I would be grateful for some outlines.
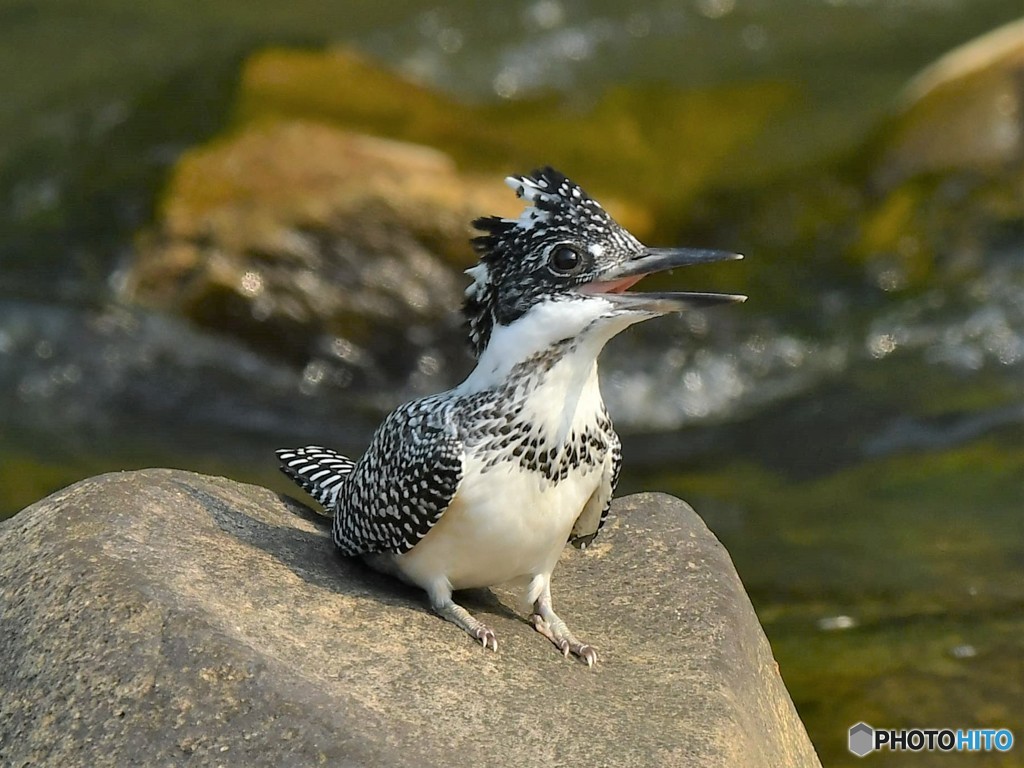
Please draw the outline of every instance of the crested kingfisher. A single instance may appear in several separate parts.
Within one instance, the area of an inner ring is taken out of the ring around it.
[[[510,176],[505,182],[528,204],[517,220],[486,216],[473,222],[482,234],[472,240],[480,262],[466,273],[472,278],[463,307],[477,366],[452,390],[414,400],[393,411],[378,428],[363,456],[356,462],[318,445],[277,451],[282,470],[334,515],[331,537],[343,556],[361,556],[369,565],[426,590],[433,610],[491,649],[498,650],[495,632],[453,600],[453,590],[517,582],[524,590],[533,626],[566,656],[572,654],[592,666],[598,657],[593,647],[579,640],[552,608],[551,577],[566,542],[585,549],[606,521],[621,465],[620,444],[599,390],[596,359],[607,342],[629,326],[668,313],[745,300],[745,296],[696,292],[631,293],[626,290],[647,274],[675,267],[742,258],[738,254],[708,250],[647,248],[609,216],[600,204],[561,173],[547,166],[526,176]]]

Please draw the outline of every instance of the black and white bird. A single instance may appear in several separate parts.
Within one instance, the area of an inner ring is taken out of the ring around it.
[[[463,306],[477,363],[470,375],[453,390],[411,401],[389,414],[358,462],[318,446],[277,451],[282,470],[333,514],[333,541],[344,555],[362,557],[369,565],[425,589],[434,610],[488,647],[497,650],[495,633],[453,600],[453,590],[484,587],[515,581],[524,586],[533,625],[567,656],[572,653],[591,665],[596,661],[595,648],[579,640],[553,610],[551,576],[567,541],[582,549],[596,537],[608,514],[621,463],[620,444],[599,391],[596,359],[607,342],[630,325],[667,313],[743,300],[744,296],[702,293],[627,293],[627,289],[647,274],[673,267],[741,258],[735,254],[708,250],[647,248],[616,222],[582,188],[555,170],[547,168],[505,180],[528,204],[518,219],[480,218],[473,223],[483,234],[472,240],[480,262],[467,272],[472,278]]]

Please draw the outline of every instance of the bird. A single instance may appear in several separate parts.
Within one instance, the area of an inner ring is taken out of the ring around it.
[[[386,416],[357,462],[319,444],[277,451],[280,469],[333,515],[332,538],[341,555],[362,558],[369,566],[425,590],[432,610],[493,651],[499,648],[494,630],[453,600],[453,591],[512,583],[520,586],[534,628],[562,653],[594,666],[597,649],[578,639],[552,607],[552,573],[567,542],[583,550],[593,541],[607,520],[622,461],[621,445],[600,392],[596,358],[609,340],[633,324],[662,315],[746,300],[741,295],[691,292],[640,293],[627,290],[646,275],[677,267],[743,258],[738,254],[718,250],[647,247],[620,225],[577,184],[550,166],[504,180],[526,204],[518,218],[482,217],[472,223],[480,234],[471,240],[479,261],[466,272],[472,280],[462,306],[475,366],[462,383],[448,391],[411,400]]]

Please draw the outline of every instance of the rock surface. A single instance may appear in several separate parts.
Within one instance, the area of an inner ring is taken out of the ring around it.
[[[783,685],[762,630],[725,550],[687,505],[670,497],[643,494],[618,501],[608,530],[586,554],[567,549],[556,580],[556,603],[580,635],[597,645],[602,657],[594,671],[562,657],[526,623],[510,594],[500,590],[469,592],[462,600],[498,632],[500,652],[488,653],[428,611],[420,594],[332,554],[323,520],[306,507],[261,488],[170,469],[103,475],[74,485],[28,508],[0,527],[0,690],[0,763],[7,765],[203,764],[208,765],[587,765],[818,766],[818,760]]]

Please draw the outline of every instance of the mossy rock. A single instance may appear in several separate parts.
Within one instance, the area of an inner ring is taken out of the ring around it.
[[[744,265],[740,289],[773,314],[797,311],[814,323],[820,322],[819,294],[827,291],[861,295],[866,284],[890,293],[958,283],[982,270],[988,254],[1002,246],[1019,242],[1024,219],[1024,21],[1004,26],[944,56],[909,82],[894,110],[861,145],[829,163],[804,167],[759,186],[735,184],[708,191],[691,207],[684,228],[701,236],[759,256]]]
[[[855,259],[889,265],[876,271],[884,289],[919,286],[932,279],[958,279],[979,264],[989,242],[999,239],[1003,231],[1021,227],[1024,215],[1024,20],[1003,26],[952,51],[916,76],[905,89],[898,112],[882,127],[874,145],[867,186],[871,201],[860,228],[859,236],[851,252]]]
[[[139,237],[137,259],[128,274],[125,292],[134,299],[179,311],[201,324],[249,339],[255,345],[300,363],[311,358],[318,343],[345,349],[350,359],[356,347],[377,360],[355,366],[377,370],[399,349],[407,328],[419,324],[441,327],[458,304],[462,288],[456,272],[472,261],[467,222],[480,210],[512,214],[515,200],[501,184],[459,173],[449,158],[429,148],[352,134],[322,123],[295,120],[261,123],[186,154],[176,168],[163,203],[159,225]]]
[[[996,176],[1024,165],[1024,20],[1019,20],[992,31],[948,53],[915,77],[904,90],[898,112],[886,128],[879,159],[871,177],[875,186],[888,190],[917,175],[971,172]]]

